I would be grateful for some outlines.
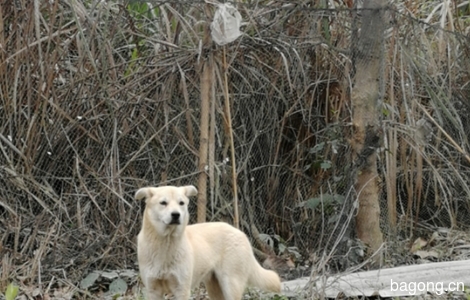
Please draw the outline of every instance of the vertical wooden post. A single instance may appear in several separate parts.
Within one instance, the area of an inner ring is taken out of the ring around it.
[[[209,127],[211,94],[211,88],[214,83],[213,68],[213,63],[210,54],[203,63],[201,81],[201,98],[200,121],[200,134],[199,157],[198,169],[200,172],[198,180],[198,190],[199,190],[197,202],[197,222],[201,223],[206,221],[207,197],[207,180],[208,160],[209,136]]]
[[[384,35],[385,25],[384,11],[386,4],[386,0],[367,0],[363,2],[365,9],[362,13],[362,20],[361,31],[353,49],[356,71],[354,78],[354,87],[352,91],[352,97],[354,136],[352,144],[355,154],[357,173],[355,188],[358,195],[358,209],[356,217],[356,233],[358,237],[368,248],[367,254],[370,256],[381,248],[383,241],[383,237],[380,227],[380,219],[379,192],[377,168],[377,157],[376,150],[380,145],[381,133],[379,121],[379,105],[381,66],[383,58]],[[372,261],[376,264],[381,264],[381,255],[377,255]]]
[[[225,120],[228,130],[230,143],[231,155],[232,178],[233,198],[233,206],[234,212],[233,225],[237,228],[239,228],[238,196],[237,175],[236,163],[234,142],[231,115],[231,109],[229,96],[228,89],[228,66],[226,60],[226,50],[224,45],[223,50],[223,55],[224,77],[224,87],[225,109]]]

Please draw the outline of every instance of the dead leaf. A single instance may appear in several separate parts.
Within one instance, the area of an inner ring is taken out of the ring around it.
[[[411,253],[415,254],[415,252],[421,249],[427,245],[427,241],[420,237],[414,241],[414,242],[410,250]]]
[[[118,273],[114,271],[109,271],[111,272],[103,272],[102,271],[101,276],[109,280],[111,280],[115,279],[119,277],[119,274]]]
[[[421,259],[430,258],[437,258],[439,257],[439,253],[436,251],[432,250],[428,251],[419,250],[413,253],[413,254],[421,258]]]

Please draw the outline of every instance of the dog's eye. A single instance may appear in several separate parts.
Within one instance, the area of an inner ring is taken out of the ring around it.
[[[159,203],[163,206],[166,206],[167,204],[167,202],[166,201],[162,201]]]
[[[184,204],[184,201],[180,201],[179,204],[180,206],[184,206],[185,202]]]

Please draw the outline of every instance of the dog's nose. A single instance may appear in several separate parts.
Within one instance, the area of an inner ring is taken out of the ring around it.
[[[172,211],[171,216],[173,220],[178,220],[180,216],[180,213],[178,212],[173,212]]]

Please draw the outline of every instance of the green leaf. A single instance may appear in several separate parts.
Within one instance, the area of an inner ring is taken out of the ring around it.
[[[383,110],[382,108],[382,114],[385,116],[389,116],[390,115],[390,111],[389,110],[384,108]]]
[[[96,281],[100,276],[101,274],[97,272],[91,272],[91,273],[87,275],[84,279],[81,280],[80,284],[80,288],[84,289],[88,289],[89,287],[93,286]]]
[[[14,300],[16,297],[18,293],[19,287],[12,283],[10,283],[7,287],[5,294],[5,299],[8,300]]]
[[[332,165],[333,164],[329,161],[323,161],[320,165],[321,168],[325,170],[330,169]]]
[[[317,144],[312,148],[308,151],[313,154],[314,154],[322,150],[323,150],[325,143],[326,142],[322,142],[318,144]]]
[[[321,199],[317,197],[318,198],[312,198],[307,200],[306,202],[306,206],[311,209],[315,209],[321,202]]]
[[[146,2],[131,2],[130,3],[127,7],[127,8],[129,12],[134,14],[139,17],[141,17],[149,12],[149,8]]]
[[[125,294],[128,288],[126,281],[121,278],[117,278],[110,284],[109,289],[109,293],[112,295],[121,295]]]

